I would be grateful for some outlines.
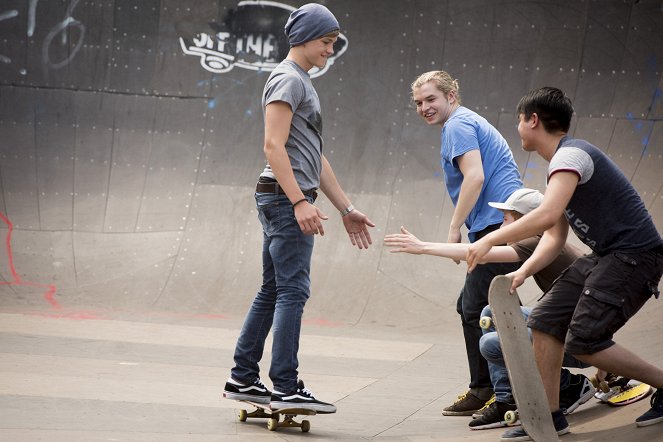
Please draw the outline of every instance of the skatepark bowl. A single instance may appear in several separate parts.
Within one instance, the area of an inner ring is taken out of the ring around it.
[[[497,440],[504,429],[469,431],[469,417],[443,417],[440,411],[466,390],[469,376],[456,302],[467,267],[437,258],[388,253],[381,240],[402,225],[424,240],[445,241],[452,212],[439,165],[439,128],[426,127],[412,108],[409,85],[421,72],[443,68],[459,79],[463,104],[485,116],[508,140],[526,186],[545,190],[546,163],[520,148],[514,107],[525,92],[547,84],[562,88],[573,100],[576,113],[570,134],[593,141],[617,163],[638,190],[660,231],[663,219],[663,12],[660,0],[613,0],[524,1],[494,0],[323,0],[341,22],[341,36],[325,69],[310,72],[323,107],[325,152],[352,203],[376,223],[370,250],[352,248],[336,210],[323,195],[316,204],[329,216],[323,237],[317,237],[312,266],[312,294],[306,308],[300,346],[300,376],[319,398],[337,404],[337,414],[312,416],[310,433],[291,428],[270,432],[265,421],[238,422],[239,405],[220,394],[233,362],[233,350],[244,316],[260,282],[261,231],[253,195],[256,178],[264,166],[261,95],[267,76],[289,50],[281,29],[289,13],[305,1],[169,0],[5,0],[0,6],[0,230],[0,441],[230,441],[295,440],[470,441]],[[592,400],[569,416],[572,432],[564,441],[663,441],[663,426],[636,428],[633,420],[649,407],[647,399],[625,407],[609,407]],[[663,366],[663,301],[653,298],[617,335],[617,340],[658,366]],[[520,292],[524,304],[533,305],[540,293],[529,280]],[[261,368],[267,386],[271,347],[268,343]]]

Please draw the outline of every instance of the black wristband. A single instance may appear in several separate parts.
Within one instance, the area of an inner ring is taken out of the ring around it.
[[[298,204],[302,202],[307,201],[307,199],[305,198],[303,198],[299,200],[294,203],[293,204],[293,208]]]

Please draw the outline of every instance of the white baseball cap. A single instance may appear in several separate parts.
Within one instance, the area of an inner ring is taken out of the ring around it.
[[[522,188],[517,190],[510,195],[505,202],[488,202],[489,205],[500,210],[507,210],[519,212],[520,214],[525,215],[538,207],[541,203],[543,199],[543,195],[538,190],[526,188]]]

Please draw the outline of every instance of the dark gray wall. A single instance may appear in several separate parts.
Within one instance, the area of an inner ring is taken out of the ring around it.
[[[51,309],[125,312],[165,310],[195,314],[242,314],[259,283],[260,230],[253,206],[252,188],[263,165],[260,95],[269,70],[288,51],[280,31],[288,11],[267,1],[263,6],[234,1],[126,0],[5,0],[0,7],[0,206],[2,235],[0,305]],[[663,31],[663,7],[661,1],[331,0],[324,2],[342,23],[343,45],[329,69],[314,80],[322,101],[327,155],[353,202],[376,221],[374,250],[361,253],[351,249],[332,206],[323,198],[319,205],[331,215],[327,236],[319,238],[314,261],[314,294],[306,314],[347,322],[375,321],[411,324],[412,316],[392,313],[394,304],[418,312],[417,324],[435,321],[441,309],[453,305],[464,272],[451,263],[389,255],[381,248],[381,237],[403,224],[425,239],[444,240],[451,212],[439,169],[439,131],[420,123],[409,102],[409,84],[420,72],[443,68],[459,79],[464,104],[486,116],[509,140],[527,186],[544,189],[545,164],[520,150],[513,108],[526,91],[546,84],[561,87],[573,98],[577,114],[572,131],[605,149],[633,181],[660,228],[663,219]],[[201,57],[187,53],[205,47],[212,72],[202,67]],[[297,7],[304,3],[285,0],[282,4]]]

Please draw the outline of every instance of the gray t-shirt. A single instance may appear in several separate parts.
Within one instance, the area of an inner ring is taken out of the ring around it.
[[[289,60],[284,60],[272,72],[264,88],[262,103],[263,112],[267,104],[278,101],[289,104],[293,112],[293,117],[288,138],[286,142],[286,148],[297,183],[303,191],[319,188],[322,165],[322,123],[320,103],[319,98],[311,82],[310,76],[294,62]],[[260,177],[276,179],[268,163]]]

